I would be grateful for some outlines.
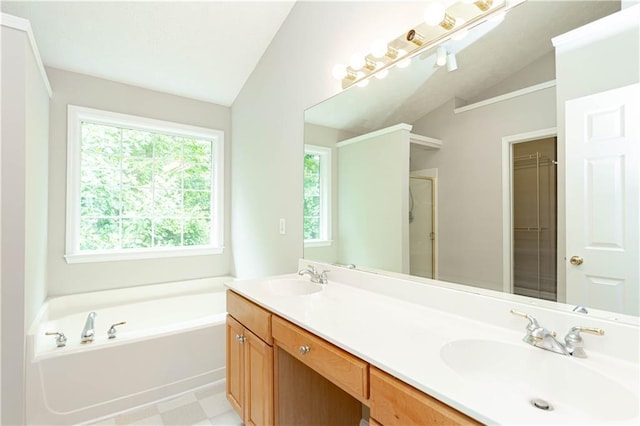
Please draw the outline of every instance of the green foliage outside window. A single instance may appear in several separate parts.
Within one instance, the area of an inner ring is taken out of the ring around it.
[[[135,130],[85,122],[81,122],[82,136],[80,190],[80,250],[105,250],[161,247],[198,246],[209,245],[211,241],[212,142],[145,131]]]
[[[306,153],[304,157],[304,211],[303,215],[304,233],[304,240],[316,240],[320,238],[320,215],[321,207],[320,202],[321,198],[320,175],[320,155],[311,153]]]

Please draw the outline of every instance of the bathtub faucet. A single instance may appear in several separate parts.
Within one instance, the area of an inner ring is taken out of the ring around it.
[[[87,317],[84,328],[81,335],[81,343],[85,344],[86,343],[91,343],[94,339],[94,320],[96,316],[96,312],[90,312]]]

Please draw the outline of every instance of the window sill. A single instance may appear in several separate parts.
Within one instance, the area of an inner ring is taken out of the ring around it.
[[[184,247],[180,248],[170,247],[172,248],[149,250],[144,249],[138,250],[116,251],[100,251],[81,253],[66,254],[64,257],[68,264],[83,263],[136,260],[165,258],[222,254],[225,247]]]
[[[331,246],[333,242],[333,240],[309,240],[311,241],[306,241],[304,242],[304,246],[305,248],[326,247]]]

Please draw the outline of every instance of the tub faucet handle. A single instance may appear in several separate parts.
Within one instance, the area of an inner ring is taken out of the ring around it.
[[[111,326],[108,330],[107,334],[109,339],[113,339],[117,337],[116,336],[117,331],[115,327],[118,326],[127,324],[126,323],[126,321],[122,321],[111,325]]]
[[[56,341],[56,346],[58,347],[62,347],[66,346],[67,339],[63,332],[45,332],[45,335],[52,335],[57,336]]]

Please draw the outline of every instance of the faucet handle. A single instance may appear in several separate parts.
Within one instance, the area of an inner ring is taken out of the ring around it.
[[[58,347],[62,347],[66,346],[67,339],[63,332],[51,332],[47,331],[49,332],[45,332],[45,335],[52,335],[57,336],[56,341],[56,346]]]
[[[579,326],[576,326],[571,328],[565,338],[565,341],[580,342],[582,341],[581,332],[597,335],[601,336],[605,334],[604,330],[599,328],[595,328]]]
[[[126,324],[126,321],[122,321],[111,325],[111,326],[108,330],[107,334],[109,339],[113,339],[116,338],[117,329],[114,327]]]
[[[580,358],[588,358],[583,348],[584,346],[582,337],[580,333],[583,332],[587,333],[601,336],[605,334],[604,330],[598,328],[584,327],[580,326],[572,327],[565,337],[565,344],[566,348],[570,355]]]
[[[536,319],[532,316],[526,313],[512,309],[511,308],[510,313],[514,315],[519,316],[526,318],[529,322],[527,326],[527,331],[531,333],[532,332],[537,329],[541,328],[539,324]]]

